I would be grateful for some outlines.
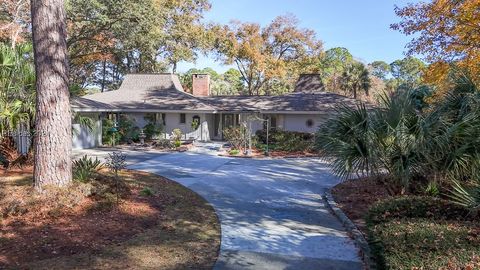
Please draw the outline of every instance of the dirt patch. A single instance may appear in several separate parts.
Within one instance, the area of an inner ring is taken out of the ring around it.
[[[131,191],[121,199],[121,203],[117,206],[98,201],[94,196],[84,198],[79,204],[65,211],[52,213],[33,206],[26,212],[4,216],[1,220],[0,243],[0,268],[76,269],[80,268],[113,269],[143,268],[182,269],[186,268],[207,269],[212,267],[217,257],[220,241],[220,229],[217,218],[212,207],[196,194],[171,180],[148,173],[133,171],[123,171],[122,176]],[[27,170],[4,172],[0,175],[0,183],[3,194],[0,198],[0,206],[10,201],[12,196],[27,196],[31,190],[32,178],[30,172]],[[144,189],[152,190],[146,196]]]
[[[360,179],[347,180],[335,186],[331,191],[332,194],[337,204],[342,210],[357,226],[362,232],[365,232],[366,227],[364,218],[371,205],[390,196],[383,183],[376,178],[362,178]]]

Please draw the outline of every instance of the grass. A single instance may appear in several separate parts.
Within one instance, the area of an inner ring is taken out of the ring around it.
[[[20,215],[3,218],[2,223],[6,224],[21,221],[29,226],[8,226],[11,230],[0,233],[0,268],[41,269],[211,269],[217,259],[220,242],[220,226],[216,215],[212,207],[194,192],[172,181],[149,173],[133,171],[123,171],[121,175],[131,190],[131,194],[123,198],[119,207],[97,207],[90,202],[87,206],[82,204],[68,213],[61,213],[54,217],[48,215],[44,218],[36,216],[33,223]],[[1,194],[0,199],[0,208],[4,207],[2,203],[14,193],[25,195],[24,191],[30,191],[31,176],[0,177]],[[7,245],[18,248],[14,253],[5,252]],[[39,231],[37,235],[28,235],[26,227],[32,232]],[[43,252],[44,247],[56,247]],[[43,256],[37,256],[39,251]],[[25,243],[31,239],[32,243]],[[25,216],[33,214],[29,212]]]
[[[392,198],[373,205],[367,215],[367,222],[370,244],[379,269],[463,269],[470,264],[475,269],[474,265],[480,254],[480,227],[477,220],[465,209],[443,200],[430,197],[412,196],[407,196],[396,198]],[[475,266],[480,268],[480,263]]]
[[[416,219],[407,219],[393,220],[385,223],[381,223],[370,227],[371,232],[374,236],[377,243],[376,247],[377,253],[381,253],[380,257],[377,256],[377,263],[379,263],[379,269],[479,269],[480,265],[478,258],[480,255],[480,232],[478,225],[470,222],[452,221],[442,221],[418,218]],[[467,268],[469,264],[471,268]]]
[[[480,225],[477,218],[466,209],[442,199],[425,196],[402,196],[396,197],[389,195],[386,186],[381,179],[368,178],[344,181],[333,188],[332,193],[339,206],[357,226],[366,237],[370,245],[378,269],[421,270],[456,270],[465,269],[472,270],[480,269]]]

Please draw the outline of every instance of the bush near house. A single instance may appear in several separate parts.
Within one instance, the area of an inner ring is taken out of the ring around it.
[[[224,138],[232,147],[232,149],[237,150],[241,150],[245,145],[247,140],[245,132],[245,129],[242,127],[229,127],[231,128],[226,128],[223,130],[223,134]]]
[[[284,151],[288,152],[309,151],[313,149],[314,145],[314,134],[301,132],[278,130],[280,129],[270,129],[268,138],[269,148],[272,150]],[[267,142],[267,134],[266,130],[258,130],[256,133],[259,148],[264,148],[264,146]]]
[[[139,140],[140,128],[136,127],[133,119],[126,115],[120,115],[120,119],[116,127],[116,131],[112,131],[115,126],[115,121],[108,119],[103,119],[102,124],[103,128],[102,129],[102,142],[108,145],[118,144],[121,143],[125,143],[138,142]]]
[[[156,121],[156,114],[152,113],[148,113],[144,118],[148,123],[144,126],[143,130],[146,136],[146,139],[149,140],[159,138],[162,133],[164,130],[164,126]]]

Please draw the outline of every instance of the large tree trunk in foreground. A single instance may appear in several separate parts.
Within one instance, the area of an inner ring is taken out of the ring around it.
[[[67,185],[72,179],[71,156],[72,137],[71,132],[71,116],[68,85],[68,68],[67,59],[65,10],[63,0],[31,0],[32,26],[36,76],[36,111],[35,126],[36,132],[34,140],[34,183],[36,190],[42,191],[46,185],[63,186]]]

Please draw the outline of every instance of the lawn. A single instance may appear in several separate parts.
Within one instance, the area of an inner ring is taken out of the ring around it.
[[[16,172],[2,173],[0,177],[0,208],[2,213],[0,239],[0,268],[73,269],[143,269],[147,268],[166,269],[211,269],[217,259],[220,242],[220,226],[216,215],[212,207],[198,195],[175,182],[159,176],[143,172],[131,171],[124,171],[120,174],[124,180],[119,204],[116,203],[116,196],[109,191],[89,191],[89,196],[82,196],[79,191],[90,185],[80,184],[67,195],[60,193],[55,201],[48,200],[39,195],[32,195],[32,177],[28,170],[23,173]],[[111,177],[109,172],[101,170],[95,180],[104,184],[100,186],[107,190]]]
[[[346,181],[336,186],[332,192],[339,206],[359,228],[369,241],[378,269],[446,269],[450,270],[465,269],[480,269],[480,225],[477,218],[466,209],[441,199],[423,196],[390,196],[383,184],[373,179],[364,178],[364,179]]]

